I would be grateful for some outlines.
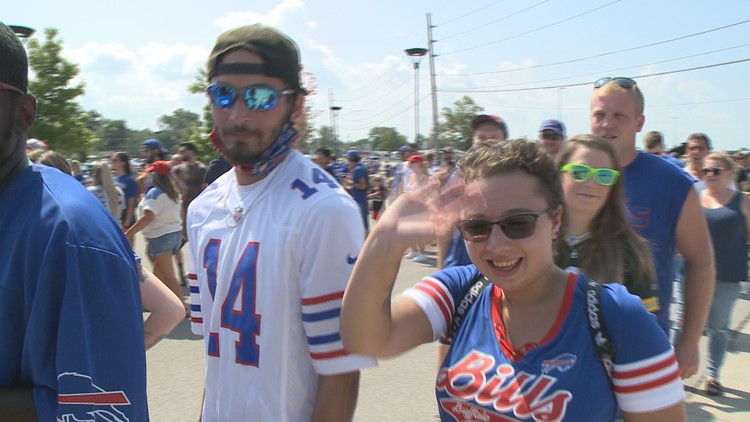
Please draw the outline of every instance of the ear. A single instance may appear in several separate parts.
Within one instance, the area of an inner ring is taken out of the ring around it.
[[[14,130],[21,133],[26,134],[30,129],[36,117],[36,100],[34,96],[27,94],[16,99],[16,120],[14,126]]]
[[[642,129],[645,123],[645,115],[641,114],[641,115],[637,117],[637,125],[636,132],[641,132]]]
[[[295,127],[299,127],[302,122],[301,120],[303,117],[305,100],[306,96],[299,94],[294,96],[294,100],[292,112],[290,116],[290,121],[295,122]]]
[[[563,205],[559,205],[555,211],[555,215],[551,222],[553,222],[552,227],[553,239],[558,236],[562,227],[563,215]]]

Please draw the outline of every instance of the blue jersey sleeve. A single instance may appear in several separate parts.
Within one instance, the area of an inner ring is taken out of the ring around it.
[[[615,357],[613,371],[613,387],[619,407],[625,411],[634,412],[646,412],[671,406],[684,399],[684,392],[679,370],[674,352],[666,335],[657,322],[656,317],[647,311],[638,297],[628,293],[624,286],[617,284],[606,284],[602,289],[602,307],[605,321],[612,341],[615,347]]]
[[[415,301],[429,319],[433,330],[433,340],[445,336],[456,308],[460,303],[471,284],[480,274],[474,265],[463,266],[447,268],[430,276],[426,277],[404,292],[404,295]]]
[[[22,379],[33,380],[35,407],[40,420],[86,420],[80,416],[91,415],[109,416],[115,420],[147,420],[144,339],[139,283],[134,260],[94,248],[67,244],[63,250],[48,259],[40,268],[39,282],[32,306],[48,312],[34,312],[28,323],[22,361]]]

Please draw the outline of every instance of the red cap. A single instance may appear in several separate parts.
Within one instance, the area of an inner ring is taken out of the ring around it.
[[[412,162],[423,163],[424,161],[423,157],[421,155],[417,154],[410,156],[407,160],[407,161]]]
[[[155,172],[161,175],[169,175],[171,167],[170,163],[166,161],[156,161],[150,165],[146,170],[146,172]]]

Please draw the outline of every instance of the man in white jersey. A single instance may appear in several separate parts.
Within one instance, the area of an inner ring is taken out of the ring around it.
[[[190,204],[187,217],[190,257],[191,320],[193,332],[205,337],[206,363],[205,395],[202,411],[202,421],[351,421],[358,393],[359,369],[376,365],[372,359],[349,354],[343,347],[339,335],[339,313],[344,289],[364,238],[363,228],[357,205],[330,175],[290,146],[299,136],[292,123],[302,114],[305,90],[300,86],[298,46],[291,39],[272,28],[254,24],[221,33],[208,59],[209,94],[215,126],[210,138],[234,168],[220,177]]]

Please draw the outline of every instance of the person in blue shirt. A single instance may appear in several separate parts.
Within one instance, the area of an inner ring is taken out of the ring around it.
[[[363,223],[365,230],[365,238],[369,231],[369,208],[368,204],[369,178],[366,167],[360,162],[361,158],[358,150],[351,150],[346,153],[349,164],[349,175],[346,179],[345,185],[348,189],[352,197],[359,206],[362,215]]]
[[[75,179],[55,169],[42,165],[30,165],[25,153],[27,133],[36,117],[36,99],[28,93],[28,63],[24,47],[10,28],[0,22],[0,234],[0,249],[3,261],[0,265],[0,419],[16,421],[128,420],[147,421],[145,344],[139,278],[133,253],[118,224],[92,194]]]
[[[110,159],[111,167],[115,176],[114,180],[117,186],[123,191],[125,198],[125,208],[122,213],[120,220],[123,230],[126,230],[135,223],[136,219],[135,214],[135,208],[137,204],[138,194],[138,188],[136,180],[132,173],[129,156],[124,152],[113,153]]]
[[[684,168],[685,164],[681,161],[670,154],[666,154],[664,145],[663,134],[657,131],[651,131],[644,134],[643,141],[644,147],[647,152],[660,157],[672,164],[680,168]]]
[[[710,307],[715,278],[712,247],[706,221],[699,205],[697,193],[693,186],[694,180],[688,174],[654,155],[636,150],[636,134],[641,131],[645,123],[643,94],[633,79],[622,77],[604,77],[594,83],[590,106],[590,120],[591,132],[610,141],[616,149],[621,160],[626,202],[630,215],[631,225],[649,243],[655,264],[657,279],[657,291],[661,308],[656,314],[658,323],[666,333],[670,330],[669,305],[672,300],[672,287],[674,271],[673,260],[676,250],[681,253],[685,260],[684,317],[681,336],[675,341],[675,350],[683,378],[693,376],[697,371],[700,357],[698,343],[704,329]]]

